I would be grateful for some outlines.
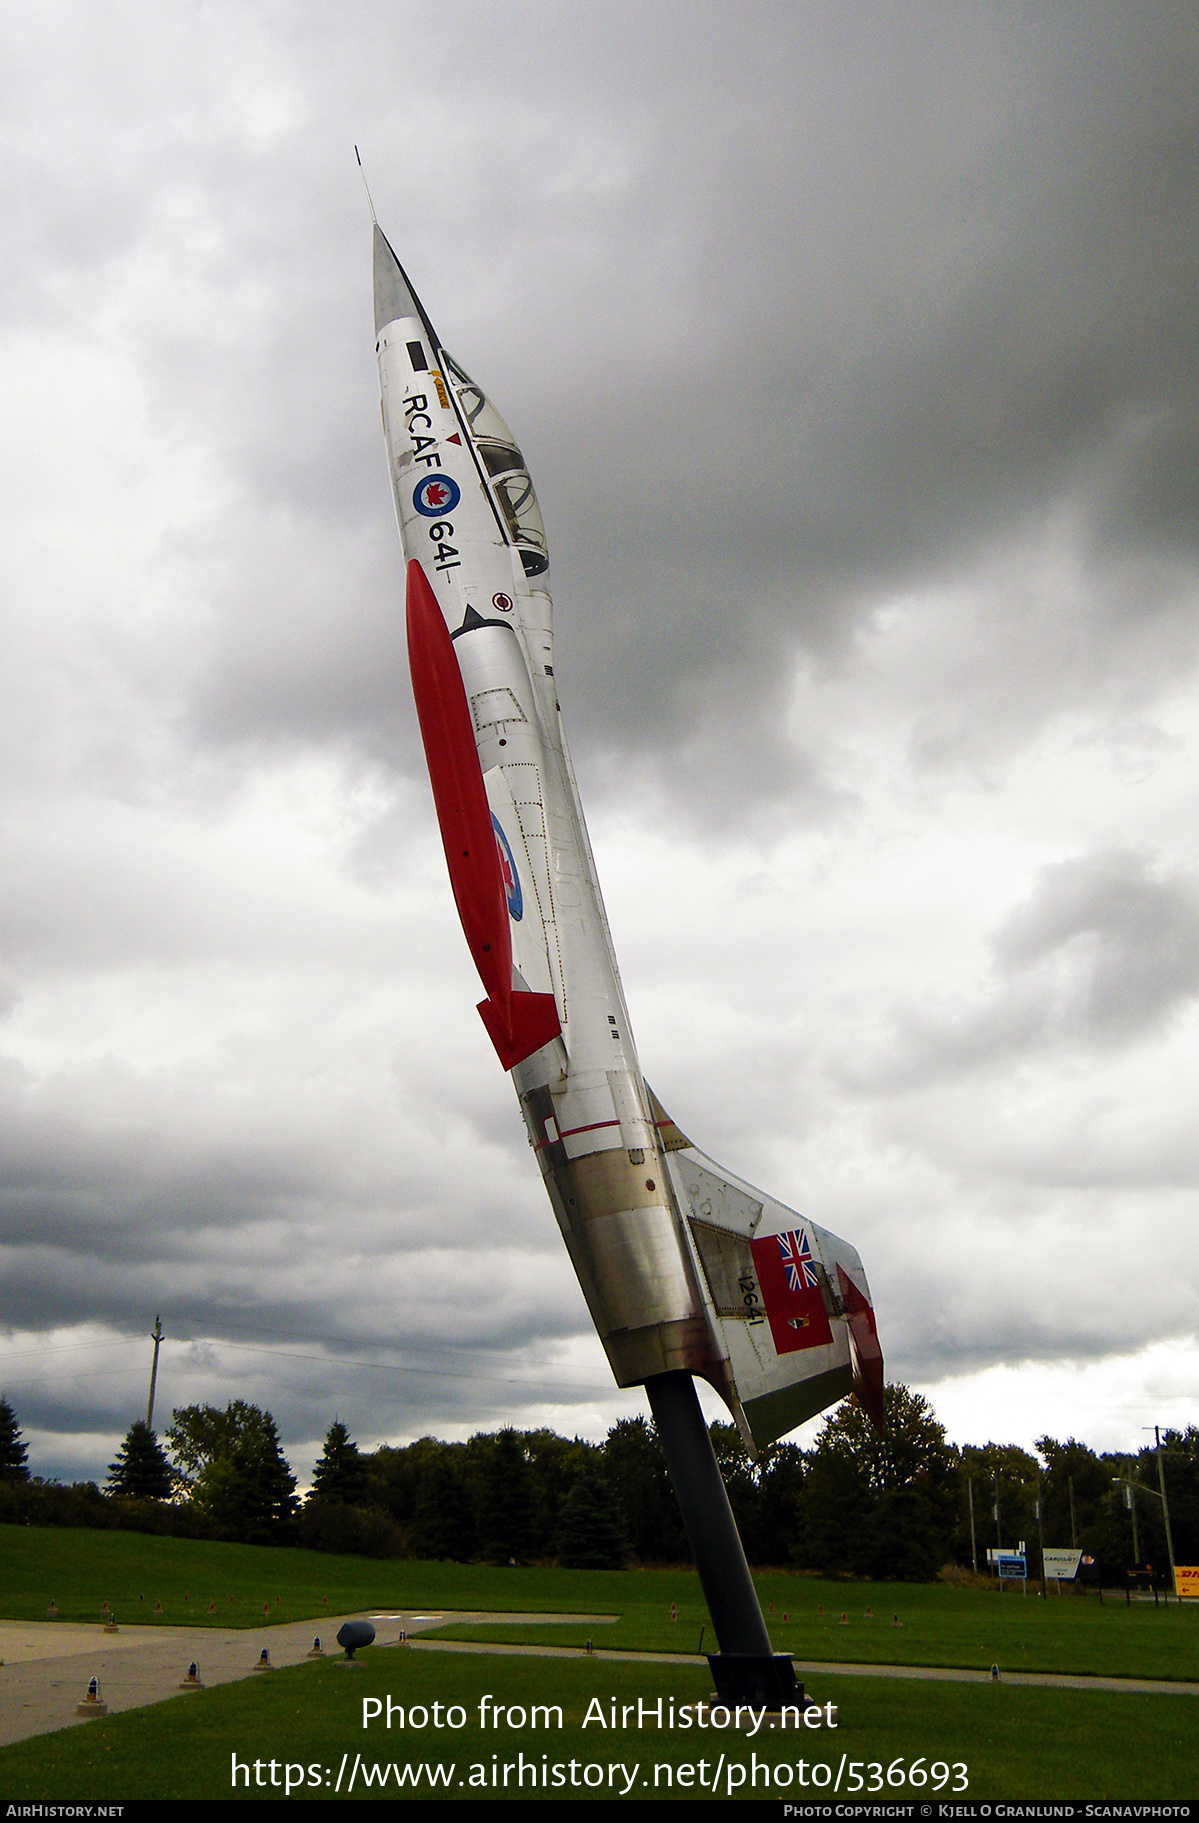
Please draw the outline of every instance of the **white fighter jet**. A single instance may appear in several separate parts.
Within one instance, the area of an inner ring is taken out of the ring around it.
[[[504,1070],[510,1071],[557,1219],[618,1385],[646,1384],[657,1417],[663,1376],[699,1375],[721,1394],[752,1454],[852,1390],[880,1426],[883,1400],[882,1360],[867,1279],[855,1248],[714,1164],[671,1121],[642,1076],[562,723],[555,674],[547,540],[528,466],[508,426],[480,387],[445,350],[378,225],[374,229],[374,300],[384,433],[407,574],[407,637],[414,694],[453,891],[468,945],[487,995],[478,1008]]]

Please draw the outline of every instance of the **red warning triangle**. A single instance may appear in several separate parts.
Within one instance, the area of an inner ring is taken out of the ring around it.
[[[459,433],[454,433],[446,440],[450,442],[461,446],[461,439]]]

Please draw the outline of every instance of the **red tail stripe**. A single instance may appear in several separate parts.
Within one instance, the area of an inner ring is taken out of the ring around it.
[[[570,1129],[560,1129],[558,1135],[558,1140],[582,1133],[620,1126],[620,1122],[616,1120],[611,1120],[583,1125]],[[533,1150],[538,1151],[558,1141],[551,1141],[547,1139],[536,1146]]]

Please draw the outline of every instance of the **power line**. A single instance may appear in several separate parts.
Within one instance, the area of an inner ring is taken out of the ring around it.
[[[605,1396],[615,1390],[615,1382],[610,1386],[586,1382],[572,1382],[552,1379],[552,1368],[537,1378],[521,1378],[510,1375],[499,1375],[490,1369],[471,1372],[433,1366],[416,1366],[395,1362],[362,1360],[344,1356],[314,1355],[238,1341],[194,1337],[191,1341],[243,1352],[254,1352],[282,1359],[302,1360],[327,1367],[340,1366],[396,1375],[418,1375],[477,1383],[481,1381],[553,1392]],[[84,1373],[90,1379],[107,1381],[139,1371],[132,1366],[108,1372],[79,1371],[19,1376],[15,1383],[20,1386],[61,1381],[77,1381]],[[0,1359],[0,1366],[7,1360],[21,1358],[13,1356]],[[215,1364],[212,1370],[219,1378],[220,1368]],[[65,1346],[100,1347],[104,1344]],[[131,1343],[117,1343],[112,1346],[131,1346]],[[67,1352],[63,1349],[46,1352]],[[180,1348],[191,1345],[179,1343]]]
[[[363,1361],[337,1356],[336,1364],[389,1373],[423,1374],[444,1378],[478,1380],[481,1375],[434,1367],[416,1367],[396,1363]],[[285,1358],[309,1361],[327,1366],[332,1363],[328,1355],[313,1356],[246,1343],[235,1342],[227,1345],[246,1352],[258,1352]],[[596,1393],[614,1390],[616,1386],[602,1388],[590,1383],[558,1382],[562,1386],[574,1390]],[[537,1380],[524,1380],[489,1373],[487,1378],[504,1384],[529,1386],[542,1384]]]
[[[469,1348],[446,1342],[398,1340],[380,1341],[374,1345],[382,1348],[413,1349],[425,1354],[451,1354],[457,1356],[474,1356],[484,1359],[505,1358],[508,1351],[498,1346],[493,1348],[477,1347]],[[0,1354],[0,1362],[76,1351],[139,1346],[141,1338],[115,1336],[110,1339],[84,1343],[66,1343]],[[331,1347],[347,1346],[349,1339],[344,1336],[330,1336],[307,1330],[278,1329],[255,1323],[252,1333],[256,1335],[273,1335],[288,1339],[325,1343]],[[179,1346],[204,1345],[253,1346],[235,1341],[238,1332],[235,1325],[224,1325],[228,1334],[183,1336],[175,1338]]]

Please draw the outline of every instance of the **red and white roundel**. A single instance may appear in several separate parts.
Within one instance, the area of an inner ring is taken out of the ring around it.
[[[512,599],[507,593],[497,592],[492,596],[492,604],[495,609],[501,612],[508,613],[512,611],[513,605]]]

